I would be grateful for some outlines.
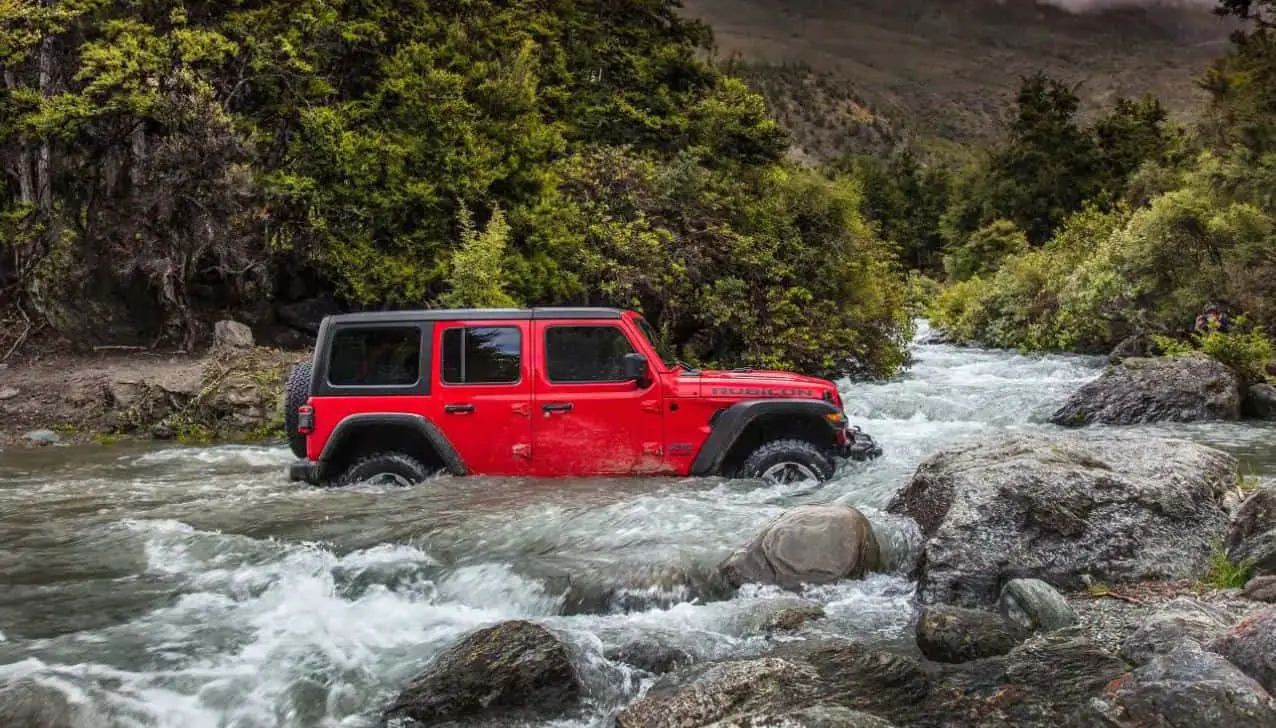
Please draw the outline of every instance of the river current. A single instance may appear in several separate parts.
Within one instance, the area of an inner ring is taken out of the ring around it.
[[[771,588],[746,588],[726,599],[714,590],[713,567],[773,516],[799,503],[841,502],[862,508],[898,551],[917,547],[882,509],[923,458],[952,443],[1004,431],[1053,429],[1041,423],[1073,390],[1098,374],[1103,360],[1076,356],[1026,356],[974,348],[916,345],[912,370],[891,382],[841,385],[849,416],[882,443],[886,455],[871,463],[850,465],[824,488],[776,488],[710,479],[572,480],[440,479],[416,488],[321,490],[288,483],[283,471],[291,456],[283,447],[91,447],[0,453],[0,694],[37,696],[84,728],[358,728],[376,725],[378,710],[432,658],[471,630],[515,617],[536,620],[562,636],[578,656],[589,693],[585,712],[554,724],[566,728],[599,726],[645,687],[639,674],[604,658],[607,651],[638,638],[656,639],[704,659],[760,654],[782,639],[838,638],[887,646],[908,644],[913,584],[891,574],[810,590],[803,597],[824,604],[828,618],[789,638],[768,636],[762,625],[768,612],[793,598]],[[1276,475],[1275,430],[1245,423],[1139,428],[1197,440],[1237,454],[1246,473]]]

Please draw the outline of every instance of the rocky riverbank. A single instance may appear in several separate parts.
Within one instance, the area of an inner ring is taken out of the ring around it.
[[[1276,726],[1276,606],[1276,579],[1270,567],[1276,541],[1276,483],[1247,490],[1232,456],[1199,444],[1147,436],[1066,432],[1056,436],[1013,436],[948,448],[925,460],[881,516],[912,523],[917,558],[899,557],[900,545],[882,542],[872,522],[855,508],[836,504],[801,506],[781,514],[725,558],[718,569],[730,584],[771,584],[795,591],[795,603],[768,618],[768,632],[786,636],[757,658],[696,663],[687,653],[664,653],[658,644],[637,643],[606,656],[647,682],[638,699],[616,706],[610,719],[618,728],[753,728],[774,725],[810,728],[1101,726]],[[568,719],[604,698],[591,694],[590,671],[598,669],[588,647],[533,622],[515,620],[473,631],[427,667],[384,712],[387,725],[507,725]],[[855,634],[804,640],[804,629],[825,619],[819,605],[803,605],[796,593],[802,585],[859,579],[886,570],[915,575],[914,649],[881,649],[858,644]]]
[[[214,346],[198,355],[144,351],[62,352],[11,363],[0,369],[0,448],[47,446],[53,444],[107,443],[129,438],[193,442],[271,440],[283,435],[282,391],[289,369],[310,354],[304,351],[289,351],[255,346],[247,328],[227,323],[219,325]]]

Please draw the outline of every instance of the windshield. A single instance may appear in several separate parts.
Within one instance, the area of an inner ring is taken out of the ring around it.
[[[655,331],[653,327],[642,317],[636,317],[635,319],[639,328],[647,339],[649,343],[659,356],[667,368],[672,369],[676,368],[678,364],[676,359],[672,353]]]

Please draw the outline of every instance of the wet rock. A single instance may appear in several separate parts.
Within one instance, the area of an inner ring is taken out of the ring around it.
[[[1138,665],[1146,664],[1158,655],[1167,654],[1189,639],[1202,645],[1227,629],[1228,623],[1226,616],[1196,599],[1189,597],[1177,597],[1162,607],[1127,637],[1121,648],[1121,655],[1131,663]]]
[[[784,608],[769,616],[764,626],[764,630],[768,632],[787,631],[796,631],[809,622],[826,618],[826,612],[822,606],[813,604]]]
[[[939,345],[943,345],[951,343],[951,338],[947,333],[937,330],[932,330],[925,335],[919,338],[917,343],[924,346]]]
[[[773,584],[793,590],[804,584],[821,584],[862,577],[880,567],[880,553],[872,527],[866,517],[854,507],[830,504],[798,507],[784,513],[765,526],[760,534],[742,550],[731,555],[720,567],[723,576],[735,586],[747,583]]]
[[[630,642],[618,648],[606,652],[605,656],[608,660],[625,664],[652,674],[662,675],[694,663],[694,657],[682,649],[664,644],[654,639],[645,638]]]
[[[216,323],[214,327],[213,342],[214,348],[223,349],[245,349],[252,348],[255,344],[252,331],[247,325],[231,320],[223,320]]]
[[[40,445],[47,445],[56,444],[60,442],[62,438],[55,431],[44,429],[30,431],[24,434],[24,439]]]
[[[1276,708],[1270,695],[1261,686],[1219,655],[1204,651],[1193,642],[1188,642],[1114,682],[1100,695],[1083,707],[1068,725],[1073,726],[1107,726],[1113,728],[1171,728],[1175,726],[1225,726],[1229,728],[1276,728]]]
[[[1018,646],[1003,658],[994,658],[1003,662],[1004,670],[997,676],[998,686],[991,698],[1014,726],[1061,726],[1065,719],[1112,681],[1127,673],[1128,667],[1120,658],[1107,651],[1077,628],[1066,628],[1059,631],[1040,634]],[[973,663],[976,669],[984,669],[977,663]]]
[[[546,629],[528,621],[508,621],[473,633],[445,653],[421,675],[413,680],[385,712],[385,719],[409,719],[428,725],[487,714],[512,712],[540,716],[554,716],[575,705],[581,695],[581,681],[564,645]]]
[[[1045,582],[1038,579],[1015,579],[1008,582],[1003,588],[998,601],[998,611],[1006,618],[1028,630],[1035,631],[1040,630],[1051,631],[1074,625],[1078,619],[1077,613],[1062,594]]]
[[[1104,434],[1069,433],[1058,437],[1022,435],[956,446],[932,456],[919,466],[911,482],[893,498],[887,510],[914,518],[927,536],[918,589],[923,602],[978,607],[994,605],[1006,580],[1035,577],[1064,590],[1080,589],[1085,575],[1112,584],[1144,580],[1198,578],[1208,570],[1213,543],[1226,529],[1226,517],[1220,506],[1223,491],[1236,480],[1236,459],[1224,452],[1186,441],[1155,438],[1134,433]]]
[[[1246,392],[1243,408],[1243,415],[1250,419],[1276,420],[1276,387],[1265,383],[1260,383],[1249,387]]]
[[[697,728],[736,716],[804,707],[816,694],[816,672],[810,667],[796,662],[774,658],[765,658],[756,660],[719,663],[696,670],[690,675],[678,674],[652,687],[645,697],[629,705],[616,717],[617,728]]]
[[[21,392],[18,388],[10,386],[6,386],[4,387],[0,387],[0,401],[5,401],[13,399],[19,396]]]
[[[994,612],[961,608],[947,605],[932,605],[922,609],[916,625],[916,639],[922,654],[932,660],[948,663],[959,663],[1007,653],[1028,635],[1023,628]]]
[[[1225,542],[1228,558],[1234,563],[1252,562],[1255,574],[1276,574],[1276,483],[1269,483],[1260,487],[1248,496],[1233,514]]]
[[[1255,601],[1276,603],[1276,575],[1252,577],[1245,586],[1241,596]]]
[[[893,724],[870,714],[838,706],[828,706],[820,705],[784,713],[762,713],[728,719],[711,724],[704,728],[894,728]]]
[[[1152,358],[1125,359],[1118,365],[1109,367],[1095,380],[1081,387],[1049,420],[1054,424],[1072,427],[1094,424],[1126,425],[1156,422],[1189,422],[1239,419],[1241,414],[1241,391],[1239,378],[1231,369],[1211,358],[1193,355]]]
[[[0,726],[16,728],[77,728],[82,725],[92,725],[97,723],[84,714],[86,710],[71,703],[64,694],[54,689],[39,685],[29,680],[21,679],[0,684]]]
[[[1269,608],[1244,620],[1209,643],[1206,649],[1222,656],[1260,684],[1269,694],[1276,694],[1276,608]]]

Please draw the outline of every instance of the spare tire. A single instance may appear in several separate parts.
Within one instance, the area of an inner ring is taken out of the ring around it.
[[[301,458],[306,456],[306,446],[305,437],[297,432],[298,422],[298,408],[306,403],[311,391],[312,369],[312,362],[307,361],[298,364],[293,368],[285,387],[284,417],[286,437],[290,448],[294,455]]]

